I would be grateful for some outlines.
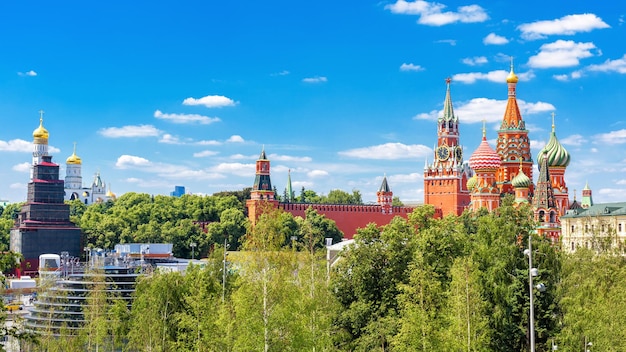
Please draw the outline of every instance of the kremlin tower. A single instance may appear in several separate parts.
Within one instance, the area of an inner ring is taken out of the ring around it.
[[[81,230],[70,221],[69,205],[64,203],[64,181],[59,178],[59,165],[52,162],[52,156],[47,154],[48,132],[43,126],[43,119],[41,114],[39,127],[33,131],[34,144],[33,161],[30,181],[28,185],[27,201],[22,207],[16,222],[16,226],[10,232],[10,249],[23,255],[22,269],[37,271],[39,255],[47,253],[61,254],[61,252],[68,252],[70,256],[80,256],[82,252],[82,239]]]
[[[475,174],[468,183],[468,188],[471,188],[471,209],[476,211],[481,208],[485,208],[490,211],[494,210],[499,206],[500,198],[500,192],[496,185],[496,173],[501,165],[500,155],[487,143],[485,126],[483,126],[483,135],[482,140],[479,146],[469,159],[469,166],[474,170]]]
[[[463,148],[459,140],[459,119],[454,114],[450,93],[451,78],[447,78],[446,83],[447,87],[445,96],[443,114],[437,121],[437,134],[438,138],[437,145],[434,149],[434,158],[433,163],[424,167],[424,203],[433,205],[441,210],[444,216],[449,214],[460,215],[470,201],[470,195],[466,185],[468,179],[471,175],[471,171],[463,161]]]
[[[73,154],[66,159],[65,195],[65,200],[71,201],[74,200],[79,200],[85,204],[88,205],[95,203],[105,202],[112,199],[115,199],[115,195],[112,192],[108,191],[106,185],[101,178],[99,172],[95,173],[94,180],[90,187],[83,187],[82,170],[82,159],[76,155],[76,143],[74,143],[74,147]]]
[[[508,87],[508,99],[503,119],[498,134],[496,150],[500,156],[502,163],[496,175],[496,179],[498,187],[502,193],[514,193],[512,181],[519,169],[519,162],[521,159],[523,172],[532,180],[532,172],[533,162],[530,150],[530,143],[524,121],[522,118],[516,99],[516,87],[518,80],[518,76],[514,73],[512,61],[511,64],[510,73],[506,80]],[[530,193],[534,192],[532,183],[530,186]]]

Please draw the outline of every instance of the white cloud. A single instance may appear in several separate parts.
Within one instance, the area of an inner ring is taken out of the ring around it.
[[[476,57],[466,58],[462,59],[462,63],[467,64],[465,65],[473,66],[480,65],[488,63],[488,61],[486,57],[484,56],[478,56],[480,57]]]
[[[483,39],[483,43],[486,45],[503,45],[509,43],[509,40],[505,37],[500,36],[494,33],[490,33]]]
[[[543,44],[540,48],[540,52],[536,55],[530,57],[528,63],[529,67],[538,68],[565,67],[570,67],[579,65],[581,59],[594,56],[591,50],[596,49],[596,47],[592,42],[582,43],[576,43],[573,41],[558,40],[552,43]]]
[[[179,138],[170,134],[165,134],[160,138],[159,143],[170,144],[183,144],[179,139]]]
[[[285,70],[275,73],[272,73],[271,76],[282,76],[289,75],[290,73],[289,71]]]
[[[13,170],[18,172],[22,172],[26,173],[30,171],[31,167],[31,164],[27,162],[25,162],[13,166],[12,169]]]
[[[586,69],[590,71],[613,72],[617,72],[621,74],[626,74],[626,53],[622,58],[614,60],[610,60],[610,59],[606,61],[602,64],[596,65],[589,65]]]
[[[516,28],[522,32],[521,36],[523,39],[530,40],[543,39],[550,35],[573,35],[580,32],[589,32],[596,29],[610,28],[610,26],[594,14],[577,14],[561,17],[560,19],[539,21],[523,24]]]
[[[11,189],[26,189],[27,187],[27,185],[23,183],[13,183],[8,187]]]
[[[120,169],[125,169],[134,168],[141,167],[139,168],[150,167],[154,164],[147,159],[141,157],[129,155],[121,155],[117,160],[115,166]]]
[[[208,157],[213,156],[218,154],[219,153],[215,151],[205,150],[206,151],[197,152],[193,154],[193,157],[200,158],[204,157]]]
[[[361,159],[374,159],[378,160],[382,159],[389,160],[423,158],[424,156],[428,155],[433,151],[429,148],[422,145],[407,145],[400,143],[387,143],[385,144],[348,150],[339,152],[338,154],[343,156]]]
[[[201,141],[195,142],[196,145],[207,146],[205,145],[216,146],[221,145],[222,143],[218,141],[212,140],[205,140]]]
[[[448,44],[451,46],[456,46],[456,40],[450,39],[442,39],[444,40],[439,40],[435,41],[435,43],[439,43]]]
[[[174,123],[182,124],[191,123],[209,124],[221,121],[218,117],[210,117],[202,115],[196,114],[169,114],[163,113],[159,110],[154,111],[154,117],[158,119],[168,120]]]
[[[450,11],[443,12],[446,6],[442,4],[420,0],[412,1],[398,0],[393,4],[386,5],[385,8],[396,14],[417,15],[419,16],[417,23],[425,25],[438,26],[460,22],[465,23],[484,22],[489,18],[483,8],[477,5],[470,5],[458,7],[456,12]]]
[[[400,71],[423,71],[424,69],[422,66],[413,64],[414,63],[403,63],[400,67]]]
[[[482,80],[494,82],[499,83],[505,83],[509,72],[504,70],[497,70],[495,71],[491,71],[486,73],[478,72],[462,73],[456,74],[452,77],[453,81],[458,81],[462,83],[468,84],[472,84],[477,81]],[[522,73],[516,73],[520,81],[528,81],[535,77],[534,71],[529,71]]]
[[[219,108],[228,106],[232,106],[236,105],[236,102],[229,98],[224,96],[216,95],[209,95],[197,99],[192,97],[187,98],[183,100],[183,105],[194,106],[200,105],[204,106],[208,108]]]
[[[249,177],[254,178],[255,168],[255,163],[244,164],[242,163],[222,163],[212,168],[212,170],[216,172],[233,174],[239,176]]]
[[[102,136],[110,138],[139,137],[152,137],[157,136],[162,132],[151,125],[137,125],[135,126],[112,127],[100,129],[99,132]]]
[[[313,158],[309,157],[299,157],[284,155],[270,154],[269,156],[268,154],[268,159],[272,160],[287,162],[311,162]]]
[[[594,143],[599,144],[607,144],[611,145],[618,144],[622,144],[626,143],[626,129],[620,129],[622,130],[613,131],[606,133],[598,134],[593,137]]]
[[[329,175],[330,174],[326,171],[322,170],[312,170],[307,173],[307,176],[313,178],[320,177],[324,177]]]
[[[35,71],[31,70],[30,71],[24,72],[18,72],[17,74],[20,76],[25,76],[32,77],[37,76],[37,73]]]
[[[566,145],[576,146],[580,146],[586,143],[587,141],[582,135],[578,134],[574,134],[574,135],[569,136],[560,140],[561,144]]]
[[[14,139],[9,141],[4,141],[0,140],[0,151],[19,152],[33,152],[33,146],[32,142],[27,141],[20,139]]]
[[[243,138],[241,136],[237,135],[233,135],[227,139],[227,142],[234,143],[243,143],[245,142]]]
[[[307,83],[319,83],[328,82],[327,77],[321,76],[316,76],[314,77],[310,77],[302,79],[302,82]]]
[[[462,73],[456,74],[452,76],[453,81],[456,81],[468,84],[474,83],[479,80],[484,80],[501,83],[506,82],[506,78],[510,72],[503,70],[497,70],[485,73],[480,72]]]
[[[467,102],[460,102],[455,109],[455,113],[463,123],[480,123],[484,120],[489,123],[494,122],[501,122],[504,112],[506,108],[507,100],[498,100],[486,98],[474,98]],[[543,102],[529,103],[519,99],[517,101],[522,116],[556,110],[552,104]],[[443,110],[434,110],[427,113],[420,113],[413,118],[418,119],[435,120],[443,114]]]
[[[412,173],[410,174],[405,174],[391,175],[387,177],[389,182],[393,184],[404,183],[414,183],[423,180],[423,174],[419,173]],[[382,178],[380,180],[382,183]]]

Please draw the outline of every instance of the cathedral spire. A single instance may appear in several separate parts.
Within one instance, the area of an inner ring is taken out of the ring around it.
[[[441,118],[445,121],[456,121],[456,116],[455,118],[453,108],[450,91],[451,78],[447,77],[445,81],[447,86],[445,99],[444,102],[443,117]]]

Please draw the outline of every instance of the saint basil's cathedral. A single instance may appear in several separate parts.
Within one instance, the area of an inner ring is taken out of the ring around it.
[[[466,210],[476,211],[482,208],[492,211],[499,207],[502,196],[509,194],[515,195],[515,204],[527,203],[533,208],[535,219],[538,223],[537,233],[558,242],[561,231],[560,218],[570,208],[569,195],[564,176],[571,157],[556,137],[553,113],[552,130],[549,141],[537,156],[539,173],[536,184],[533,184],[533,162],[528,134],[516,98],[517,77],[511,64],[510,74],[506,78],[508,89],[508,98],[500,128],[497,133],[495,150],[488,142],[486,130],[483,125],[482,141],[471,155],[468,162],[464,162],[463,146],[460,142],[459,119],[454,113],[450,91],[450,79],[445,80],[447,86],[442,116],[437,119],[437,142],[432,163],[426,162],[424,169],[424,203],[435,206],[435,216],[460,215]],[[256,163],[256,178],[247,204],[249,217],[253,224],[261,211],[261,202],[267,202],[296,216],[304,216],[306,208],[312,207],[319,213],[335,221],[346,238],[352,238],[356,230],[372,222],[380,226],[388,224],[394,216],[408,217],[414,208],[407,206],[392,206],[393,195],[385,176],[377,193],[377,203],[372,205],[339,205],[280,202],[276,199],[270,178],[270,164],[264,149]],[[291,180],[289,176],[287,190],[291,194]]]

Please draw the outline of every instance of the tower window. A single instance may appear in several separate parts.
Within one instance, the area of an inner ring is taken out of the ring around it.
[[[618,231],[621,232],[622,232],[622,223],[619,223],[618,226]]]

